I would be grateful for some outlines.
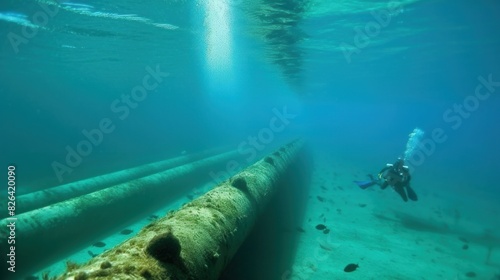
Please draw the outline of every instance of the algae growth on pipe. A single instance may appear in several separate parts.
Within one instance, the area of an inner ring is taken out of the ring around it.
[[[108,187],[135,179],[149,175],[193,161],[216,154],[215,150],[211,150],[190,155],[186,155],[135,167],[78,181],[65,184],[42,190],[18,196],[16,200],[16,212],[19,214],[72,198],[83,195]],[[1,201],[0,206],[3,209],[7,209],[6,201]],[[0,218],[7,218],[7,212],[2,212]]]
[[[201,197],[185,205],[177,211],[143,228],[136,236],[95,258],[85,265],[64,274],[56,279],[100,279],[104,277],[115,279],[217,279],[252,229],[256,221],[276,192],[280,182],[302,151],[303,141],[294,141],[284,146],[221,184]]]
[[[125,223],[129,223],[186,194],[193,188],[212,180],[210,173],[214,171],[227,170],[227,164],[244,156],[235,150],[210,157],[154,174],[78,197],[21,214],[17,216],[16,239],[25,241],[15,245],[18,264],[18,270],[27,273],[33,272],[54,261],[89,243],[113,229]],[[0,240],[6,240],[7,234],[3,228],[0,232]],[[0,243],[0,249],[6,252],[7,241]],[[7,219],[2,219],[0,223],[7,224]]]

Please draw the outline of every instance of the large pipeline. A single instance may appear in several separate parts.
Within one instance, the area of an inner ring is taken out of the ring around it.
[[[182,156],[143,165],[132,168],[119,171],[65,184],[26,194],[16,197],[16,213],[19,214],[69,199],[83,195],[108,187],[142,177],[197,160],[216,154],[215,149],[203,152]],[[0,201],[0,209],[7,209],[6,205],[7,201]],[[0,212],[0,218],[7,218],[7,210]]]
[[[153,279],[164,280],[201,279],[205,280],[218,278],[225,267],[237,251],[277,190],[279,184],[291,166],[298,158],[303,146],[302,141],[294,141],[284,146],[221,184],[201,197],[185,205],[181,209],[162,218],[143,228],[136,236],[95,258],[79,268],[68,271],[56,279]]]
[[[228,163],[241,158],[241,154],[236,151],[232,151],[207,158],[111,187],[21,214],[17,216],[16,238],[17,270],[24,273],[33,272],[83,246],[124,224],[144,216],[187,193],[193,188],[212,179],[209,173],[226,170]],[[1,252],[8,252],[5,229],[1,228],[1,242],[0,246]],[[0,225],[5,225],[9,222],[5,219],[0,221]]]

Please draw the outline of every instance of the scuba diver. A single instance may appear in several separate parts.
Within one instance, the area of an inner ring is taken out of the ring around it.
[[[365,189],[376,184],[380,186],[382,190],[390,186],[398,193],[405,202],[407,202],[408,198],[413,201],[417,201],[418,199],[417,195],[414,191],[410,186],[411,175],[409,173],[409,167],[404,165],[404,161],[402,158],[398,158],[394,164],[387,164],[378,174],[377,179],[374,179],[372,175],[368,175],[371,180],[367,181],[354,181],[357,185],[363,189]]]

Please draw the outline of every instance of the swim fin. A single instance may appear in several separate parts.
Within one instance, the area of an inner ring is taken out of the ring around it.
[[[365,189],[376,184],[376,181],[375,181],[369,180],[371,181],[352,181],[355,183],[362,189]]]
[[[397,187],[392,188],[400,195],[402,199],[406,202],[408,201],[408,198],[406,193],[404,189],[404,187],[399,186]]]
[[[414,190],[408,185],[406,188],[408,195],[409,198],[413,201],[417,201],[418,199],[418,197]]]

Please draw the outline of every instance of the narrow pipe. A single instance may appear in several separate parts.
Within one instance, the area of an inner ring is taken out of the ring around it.
[[[136,236],[95,258],[85,265],[62,274],[56,279],[103,279],[99,277],[109,277],[116,279],[217,279],[243,242],[277,190],[279,181],[284,178],[286,172],[298,158],[303,146],[302,141],[293,141],[249,167],[199,198],[185,205],[181,209],[162,218],[143,228]]]
[[[190,191],[194,187],[211,180],[210,172],[226,169],[229,163],[244,156],[236,151],[232,151],[213,156],[161,172],[97,191],[92,193],[17,215],[16,240],[16,249],[18,270],[26,273],[33,272],[83,246],[104,235],[122,224],[128,223],[153,211]],[[1,252],[7,252],[7,241],[0,243]],[[6,234],[2,228],[0,241],[6,239]],[[9,221],[0,219],[0,224],[5,225]]]
[[[119,171],[65,184],[42,190],[18,196],[16,199],[16,213],[19,214],[72,198],[83,195],[111,186],[149,175],[193,161],[216,154],[216,150],[211,150],[190,155],[186,155],[143,165],[132,168]],[[6,205],[7,201],[0,201],[0,209],[7,209]],[[7,218],[7,210],[0,212],[0,218]]]

